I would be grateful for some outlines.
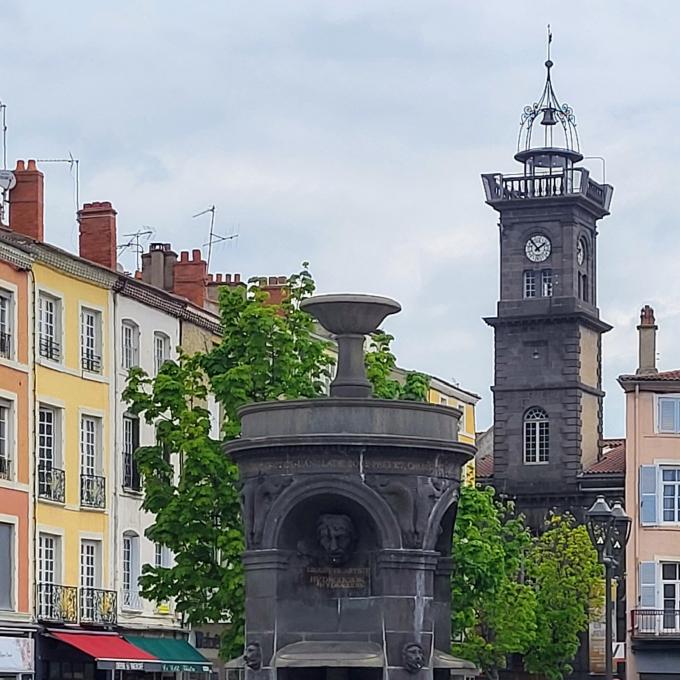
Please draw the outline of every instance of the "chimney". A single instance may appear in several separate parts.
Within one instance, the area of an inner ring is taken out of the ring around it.
[[[79,255],[83,258],[115,271],[117,267],[117,248],[116,217],[117,213],[110,202],[94,202],[84,204],[82,209],[78,211],[79,233]]]
[[[196,305],[201,307],[205,307],[206,297],[206,290],[208,281],[207,270],[207,264],[202,258],[200,249],[193,249],[190,261],[188,251],[181,251],[180,258],[175,264],[174,269],[174,281],[173,292],[178,295],[186,298]]]
[[[142,270],[141,277],[143,281],[169,292],[173,290],[174,280],[174,267],[177,260],[177,255],[172,249],[170,243],[152,243],[148,253],[142,254]]]
[[[640,323],[637,328],[639,333],[639,366],[635,374],[653,374],[658,372],[656,365],[656,335],[658,328],[655,321],[654,311],[651,306],[645,305],[642,309]]]
[[[286,292],[287,278],[284,276],[271,276],[267,278],[262,277],[261,282],[261,289],[269,294],[268,303],[277,305],[280,304],[284,299]]]
[[[35,160],[29,160],[27,168],[23,160],[18,160],[14,173],[16,178],[16,185],[9,193],[9,225],[11,230],[37,241],[44,241],[44,174],[37,169]]]

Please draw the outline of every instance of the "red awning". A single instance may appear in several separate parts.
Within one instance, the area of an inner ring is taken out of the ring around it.
[[[100,634],[78,633],[67,633],[50,631],[50,635],[56,639],[72,646],[99,661],[110,662],[158,662],[158,659],[151,654],[131,644],[115,633]]]

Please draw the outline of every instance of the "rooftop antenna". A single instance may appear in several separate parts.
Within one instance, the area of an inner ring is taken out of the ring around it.
[[[551,59],[551,44],[553,36],[552,37],[551,27],[549,23],[547,26],[547,60],[550,61]]]
[[[6,111],[7,105],[0,101],[0,124],[2,128],[1,132],[2,134],[2,147],[3,169],[6,170],[7,168],[7,132],[6,115]]]
[[[210,213],[211,214],[210,223],[209,238],[208,242],[203,244],[203,247],[208,247],[207,256],[207,267],[209,271],[213,245],[232,240],[238,238],[238,233],[231,234],[226,236],[216,234],[214,230],[216,210],[215,204],[191,217],[194,218]]]
[[[74,178],[74,188],[75,208],[77,214],[80,204],[79,166],[79,159],[74,158],[70,151],[67,158],[45,159],[36,159],[36,163],[64,163],[69,165],[69,169]]]
[[[121,254],[129,248],[134,250],[136,254],[136,268],[139,272],[141,269],[141,256],[144,252],[144,248],[141,244],[141,240],[143,239],[147,241],[155,234],[155,230],[147,225],[142,225],[142,227],[136,231],[131,233],[123,234],[124,237],[128,238],[128,242],[117,245],[117,249]]]

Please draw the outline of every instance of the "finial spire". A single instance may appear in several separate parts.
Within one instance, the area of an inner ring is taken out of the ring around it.
[[[552,37],[551,27],[549,23],[547,26],[547,58],[546,67],[549,61],[552,67],[551,56],[551,49]]]

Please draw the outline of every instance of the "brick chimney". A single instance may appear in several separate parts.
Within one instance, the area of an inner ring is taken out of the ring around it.
[[[177,253],[172,250],[170,243],[152,243],[148,253],[142,254],[142,268],[141,277],[143,281],[169,292],[173,291],[174,283],[174,268],[177,261]]]
[[[656,335],[658,328],[655,321],[655,317],[653,308],[646,304],[641,311],[641,318],[640,323],[637,327],[639,334],[639,365],[636,374],[653,374],[658,372],[656,365]]]
[[[26,236],[37,241],[44,241],[44,174],[37,169],[35,160],[29,160],[27,168],[23,160],[18,160],[14,173],[16,178],[16,185],[9,193],[9,226],[12,231]]]
[[[84,204],[82,209],[78,211],[79,233],[79,255],[83,258],[115,271],[117,266],[117,238],[116,217],[117,213],[110,202],[94,202]]]
[[[201,307],[205,307],[206,297],[206,292],[208,281],[207,268],[207,264],[202,258],[200,249],[194,249],[190,260],[188,251],[181,251],[180,258],[174,265],[174,279],[173,292],[178,295],[186,298],[196,305]]]
[[[261,289],[269,294],[268,303],[278,305],[283,301],[286,291],[287,277],[283,276],[271,276],[267,278],[262,277],[260,285]]]

